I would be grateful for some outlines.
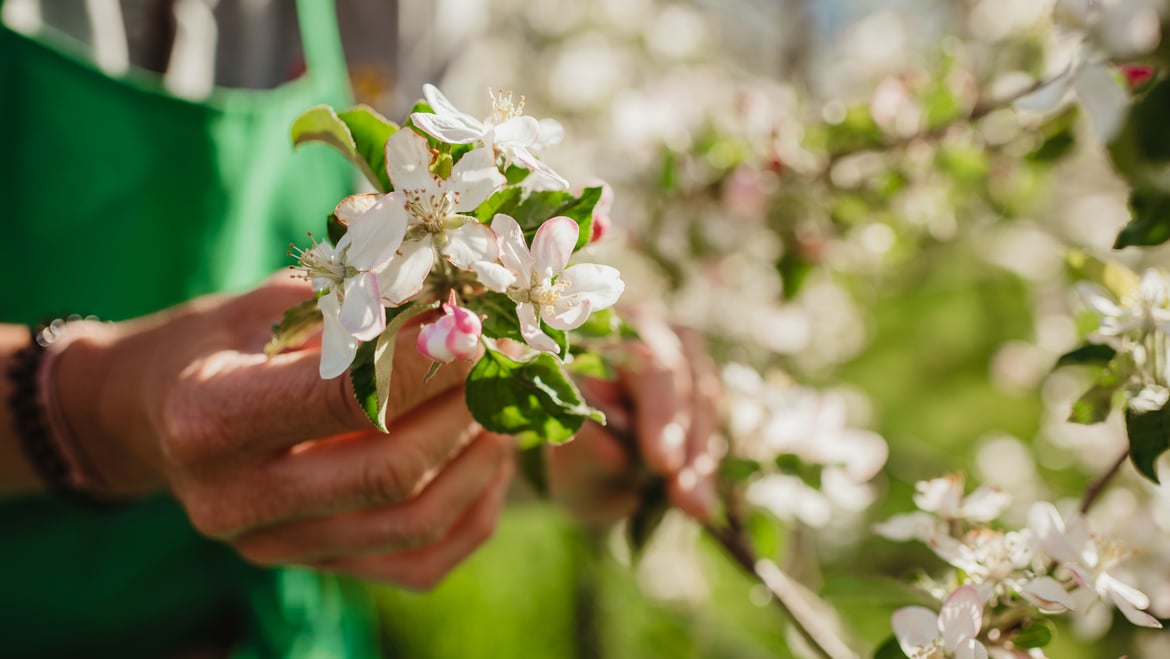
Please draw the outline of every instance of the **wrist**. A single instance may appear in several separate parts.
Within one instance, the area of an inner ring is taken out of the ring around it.
[[[125,354],[132,335],[124,324],[79,321],[70,323],[47,376],[50,395],[54,396],[66,448],[75,454],[74,458],[87,475],[89,488],[98,496],[121,498],[144,495],[161,489],[164,485],[148,454],[147,441],[151,436],[144,412],[142,379],[139,372],[150,356],[142,355],[132,358]]]

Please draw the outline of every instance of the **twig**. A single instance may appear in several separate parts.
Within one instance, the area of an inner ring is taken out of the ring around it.
[[[743,535],[728,528],[719,528],[710,523],[704,523],[703,528],[745,572],[767,588],[772,595],[771,599],[787,618],[791,620],[796,630],[814,652],[823,659],[854,659],[857,655],[830,629],[819,621],[816,614],[798,599],[800,594],[795,583],[772,562],[759,559]]]
[[[1128,450],[1125,450],[1118,458],[1110,468],[1098,479],[1090,484],[1086,489],[1080,507],[1080,514],[1085,515],[1100,496],[1108,484],[1118,472],[1128,457]]]

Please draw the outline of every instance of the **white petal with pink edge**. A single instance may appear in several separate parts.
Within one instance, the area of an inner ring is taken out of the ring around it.
[[[432,189],[437,186],[434,175],[429,171],[431,160],[431,153],[428,141],[422,136],[410,129],[403,129],[392,135],[387,141],[385,151],[387,173],[396,190]]]
[[[404,242],[396,256],[388,262],[384,268],[377,273],[383,299],[396,306],[418,293],[422,288],[426,277],[433,266],[435,257],[433,242],[428,236],[420,240]]]
[[[473,211],[494,192],[507,181],[500,173],[489,150],[481,148],[465,154],[453,167],[450,177],[446,183],[446,189],[457,194],[456,212]]]
[[[564,271],[575,246],[579,235],[578,225],[570,218],[561,216],[546,220],[536,232],[532,245],[533,271],[540,280],[548,280]]]
[[[358,341],[342,327],[339,319],[340,305],[335,293],[331,292],[318,298],[318,307],[322,312],[324,321],[322,334],[321,359],[319,367],[319,374],[322,379],[332,379],[344,373],[355,357]]]
[[[447,243],[443,248],[442,255],[450,262],[458,268],[464,270],[471,270],[473,265],[478,262],[490,262],[496,260],[499,252],[498,243],[495,233],[487,226],[472,220],[458,228],[446,231]]]
[[[385,313],[382,306],[378,282],[374,273],[363,272],[347,280],[344,285],[344,297],[340,307],[339,320],[343,328],[357,339],[364,341],[369,341],[379,336],[385,328]]]
[[[351,221],[346,235],[349,237],[349,247],[345,255],[348,264],[360,270],[376,269],[393,257],[403,240],[409,219],[405,206],[405,196],[400,192],[394,192],[382,197],[365,212]]]
[[[520,327],[521,335],[530,346],[538,350],[555,354],[559,354],[559,346],[541,330],[534,306],[530,303],[521,303],[516,306]]]

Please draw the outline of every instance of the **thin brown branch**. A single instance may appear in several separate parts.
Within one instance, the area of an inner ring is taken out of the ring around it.
[[[1103,492],[1109,483],[1115,476],[1125,462],[1129,454],[1127,449],[1121,454],[1110,468],[1099,478],[1088,486],[1085,491],[1080,507],[1080,512],[1083,516],[1087,513]]]

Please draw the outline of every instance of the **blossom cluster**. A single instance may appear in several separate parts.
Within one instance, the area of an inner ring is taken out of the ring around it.
[[[524,229],[513,216],[499,212],[488,218],[476,217],[481,205],[508,188],[518,188],[525,195],[538,191],[568,189],[568,182],[533,154],[560,141],[563,131],[554,119],[539,121],[523,114],[523,98],[514,104],[511,92],[494,94],[492,114],[481,121],[459,110],[434,86],[425,86],[426,111],[414,111],[407,126],[391,134],[384,144],[384,168],[392,189],[384,193],[355,194],[340,201],[332,217],[345,231],[335,245],[322,241],[299,253],[297,267],[318,293],[317,305],[324,319],[320,373],[323,378],[337,377],[353,363],[360,343],[376,340],[387,330],[387,312],[415,302],[430,304],[444,300],[445,316],[419,336],[422,353],[438,362],[476,357],[482,320],[461,305],[485,290],[505,294],[514,305],[520,335],[533,349],[556,354],[562,349],[542,328],[564,331],[580,328],[593,312],[613,306],[625,287],[616,268],[597,264],[568,264],[578,244],[579,225],[567,216],[540,218],[529,246]],[[526,171],[518,184],[510,185],[505,173],[517,168]]]
[[[960,473],[917,483],[914,501],[919,510],[895,516],[875,527],[875,533],[892,540],[922,542],[954,569],[944,577],[925,584],[932,595],[944,601],[939,614],[919,606],[900,608],[892,618],[897,642],[908,657],[1042,657],[1042,641],[1027,631],[1048,615],[1079,611],[1082,592],[1118,609],[1134,625],[1159,629],[1162,623],[1144,611],[1151,606],[1149,597],[1116,576],[1116,568],[1127,555],[1117,542],[1092,534],[1081,514],[1063,515],[1053,503],[1038,501],[1029,507],[1026,527],[1010,530],[995,522],[1011,502],[1008,494],[984,485],[965,495],[965,479]]]

